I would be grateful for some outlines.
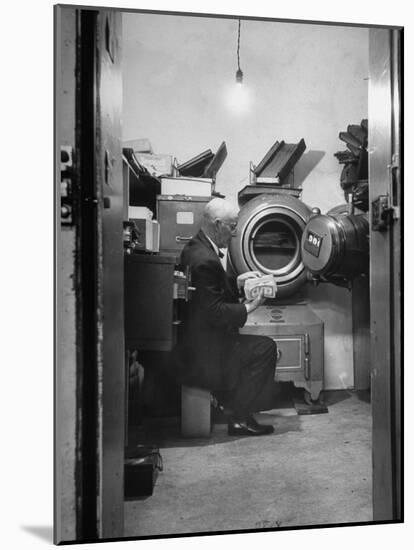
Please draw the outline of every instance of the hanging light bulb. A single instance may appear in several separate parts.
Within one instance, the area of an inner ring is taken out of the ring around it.
[[[243,80],[243,71],[242,73],[241,69],[238,69],[236,73],[236,83],[238,84],[242,84]]]
[[[241,21],[239,18],[238,23],[237,59],[237,67],[235,83],[229,85],[226,89],[225,101],[228,109],[234,115],[240,115],[249,113],[252,101],[252,90],[249,90],[249,87],[245,85],[242,86],[244,75],[240,65],[240,35]]]
[[[243,80],[243,73],[240,67],[240,33],[241,21],[239,18],[238,23],[238,38],[237,51],[238,69],[236,72],[236,83],[240,85],[242,84]]]

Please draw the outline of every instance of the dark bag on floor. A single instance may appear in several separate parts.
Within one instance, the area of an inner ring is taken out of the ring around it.
[[[150,445],[138,445],[127,450],[125,454],[124,473],[124,494],[126,499],[133,499],[139,497],[152,495],[158,472],[163,470],[163,462],[158,448]]]

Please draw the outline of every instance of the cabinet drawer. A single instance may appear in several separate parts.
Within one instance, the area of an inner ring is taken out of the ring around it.
[[[168,197],[158,196],[157,201],[157,215],[160,226],[160,250],[168,252],[180,252],[184,246],[198,231],[201,225],[203,215],[204,207],[211,197],[185,197],[178,199],[173,196]]]
[[[277,357],[276,372],[289,372],[302,371],[304,367],[304,336],[286,336],[274,338],[277,345]]]

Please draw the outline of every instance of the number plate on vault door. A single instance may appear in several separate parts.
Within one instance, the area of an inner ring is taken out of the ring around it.
[[[304,249],[311,254],[316,257],[320,256],[319,255],[322,242],[323,238],[320,236],[310,231],[308,231],[306,237],[304,245]]]

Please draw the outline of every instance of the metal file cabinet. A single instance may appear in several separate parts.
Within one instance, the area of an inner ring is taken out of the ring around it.
[[[125,300],[125,337],[127,349],[170,351],[174,345],[176,320],[173,293],[175,262],[173,257],[162,255],[131,254],[125,256],[125,284],[124,288]]]
[[[210,201],[212,197],[179,195],[157,195],[157,219],[160,225],[160,252],[174,255],[178,258],[184,246],[192,237],[196,235],[201,225],[204,208],[206,204]]]
[[[324,373],[324,324],[308,305],[279,305],[275,303],[261,306],[249,315],[245,326],[240,330],[240,334],[257,334],[269,336],[275,340],[278,349],[275,376],[275,382],[293,382],[295,386],[303,388],[312,400],[317,400],[323,387]]]

